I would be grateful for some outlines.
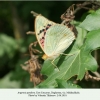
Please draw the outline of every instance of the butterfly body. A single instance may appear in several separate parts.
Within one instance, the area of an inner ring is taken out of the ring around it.
[[[71,44],[75,38],[75,36],[73,32],[72,33],[71,29],[66,26],[65,26],[61,24],[57,24],[51,21],[40,15],[38,15],[35,20],[35,30],[37,39],[41,47],[45,54],[43,57],[45,59],[54,59],[56,58],[68,48]]]

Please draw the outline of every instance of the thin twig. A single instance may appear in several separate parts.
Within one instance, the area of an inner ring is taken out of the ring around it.
[[[29,31],[25,34],[34,34],[35,36],[35,32]]]
[[[90,5],[92,3],[89,1],[87,1],[82,4],[78,4],[76,9],[74,10],[73,14],[76,14],[79,10],[83,9],[81,8],[87,5]]]
[[[100,6],[100,1],[95,1],[97,2],[93,2],[93,4]]]
[[[36,18],[36,16],[41,15],[33,11],[31,11],[31,15],[32,13],[34,17],[35,16]]]
[[[96,77],[100,78],[100,74],[97,72],[92,72]]]
[[[100,81],[100,77],[97,77],[90,75],[88,71],[87,70],[85,77],[86,80],[91,79],[98,81]]]

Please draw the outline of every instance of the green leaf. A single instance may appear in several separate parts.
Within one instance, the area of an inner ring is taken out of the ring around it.
[[[81,79],[80,80],[84,77],[85,71],[89,70],[92,71],[96,71],[97,69],[97,65],[98,67],[96,60],[92,57],[91,52],[99,47],[100,47],[100,40],[99,38],[100,34],[100,30],[97,30],[89,32],[87,36],[86,35],[86,39],[85,43],[83,39],[84,44],[81,46],[80,46],[78,41],[79,41],[77,37],[77,39],[75,44],[72,49],[70,53],[74,54],[74,55],[70,57],[71,56],[66,56],[65,60],[60,67],[61,67],[61,71],[65,73],[63,77],[63,79],[67,80],[74,75],[78,75],[77,78],[77,79]],[[79,33],[78,36],[79,37],[80,37],[81,34],[81,37],[82,37],[82,34]],[[80,38],[81,39],[83,38]]]
[[[72,83],[73,82],[66,82],[65,80],[57,79],[56,82],[57,80],[58,88],[79,88],[81,87],[77,85]]]
[[[59,56],[53,63],[52,65],[52,60],[48,60],[48,59],[44,61],[44,63],[42,67],[41,73],[44,75],[49,76],[49,75],[57,71],[58,73],[58,68],[55,68],[56,65],[59,59]],[[53,66],[54,63],[55,66]],[[53,72],[53,71],[54,71],[54,72]]]
[[[21,82],[19,81],[11,81],[10,78],[12,76],[12,72],[8,73],[5,77],[4,75],[4,78],[0,79],[0,88],[20,88],[21,86]]]
[[[81,27],[89,31],[100,29],[100,9],[98,10],[97,11],[93,13],[88,15],[84,21],[78,26]]]
[[[97,64],[96,60],[92,57],[91,52],[96,49],[100,47],[100,38],[99,40],[100,34],[100,30],[97,30],[89,32],[88,35],[86,35],[87,33],[88,32],[83,29],[78,27],[77,26],[78,36],[73,47],[69,53],[73,55],[67,55],[64,60],[60,65],[59,67],[59,71],[55,71],[55,70],[50,74],[48,74],[48,78],[43,82],[40,84],[39,85],[40,87],[45,86],[50,87],[48,86],[53,87],[57,87],[58,85],[56,80],[59,79],[65,80],[66,81],[72,77],[73,76],[77,75],[77,79],[82,80],[82,78],[83,78],[86,71],[88,70],[92,71],[96,71],[97,69]],[[49,65],[49,66],[47,65],[48,67],[52,67]]]
[[[4,50],[3,45],[0,41],[0,57],[4,55],[5,51]]]
[[[13,57],[13,55],[15,51],[18,47],[18,45],[16,41],[12,38],[4,34],[0,34],[0,46],[1,48],[0,52],[0,56],[3,56],[5,52],[10,58]]]

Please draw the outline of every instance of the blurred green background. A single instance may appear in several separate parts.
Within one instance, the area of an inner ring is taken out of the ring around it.
[[[78,2],[72,1],[12,1],[6,2],[8,1],[0,1],[0,88],[29,88],[33,87],[33,83],[29,81],[30,75],[29,77],[29,73],[23,70],[20,65],[22,64],[29,59],[29,56],[26,55],[29,54],[28,48],[29,44],[35,41],[36,39],[34,35],[27,35],[26,32],[29,31],[34,31],[34,18],[30,11],[34,11],[38,13],[55,22],[60,23],[61,23],[61,21],[60,16],[65,12],[67,8],[73,4],[79,3],[82,1],[76,1]],[[81,17],[84,12],[77,13],[75,19],[79,21],[80,19],[81,21]]]

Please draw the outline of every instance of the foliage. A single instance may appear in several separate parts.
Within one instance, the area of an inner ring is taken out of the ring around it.
[[[0,57],[1,57],[5,54],[7,54],[8,57],[11,58],[13,57],[15,49],[19,48],[18,47],[18,46],[15,40],[12,38],[6,35],[1,33],[0,36],[0,47],[1,45],[0,53]]]
[[[93,24],[93,21],[97,19],[99,12],[100,14],[100,10],[98,10],[94,13],[95,17],[91,17],[87,18],[81,23],[77,26],[76,27],[78,32],[78,36],[72,48],[69,53],[69,54],[73,54],[71,55],[73,56],[67,55],[65,58],[61,63],[59,67],[58,65],[59,70],[51,69],[54,67],[51,63],[50,61],[45,61],[45,63],[44,64],[41,72],[49,77],[45,80],[45,81],[38,85],[42,87],[46,86],[49,87],[49,86],[52,87],[58,87],[59,89],[59,86],[56,80],[57,79],[59,79],[66,80],[66,81],[72,77],[72,76],[77,75],[77,80],[82,80],[86,71],[88,70],[92,71],[96,71],[98,67],[98,65],[95,59],[92,57],[91,53],[94,49],[95,50],[100,47],[100,38],[99,40],[100,30],[98,26],[99,22],[99,21],[97,22],[96,20]],[[90,14],[87,16],[91,16],[94,14]],[[91,28],[91,30],[90,31],[87,29]],[[88,18],[88,21],[85,20],[87,20]],[[97,13],[98,11],[98,15]],[[60,60],[59,61],[60,63]]]
[[[51,20],[58,23],[61,23],[60,15],[72,4],[78,2],[68,1],[49,1],[51,2],[43,1],[29,1],[25,2],[21,1],[9,2],[5,2],[1,1],[0,4],[0,88],[30,88],[34,86],[32,82],[29,81],[29,73],[23,70],[20,65],[24,63],[26,61],[30,59],[28,48],[30,43],[36,41],[36,37],[32,35],[26,35],[27,30],[28,31],[34,31],[34,21],[33,23],[34,18],[33,17],[30,13],[32,10],[36,12],[41,14]],[[47,60],[42,64],[42,68],[41,72],[44,76],[44,81],[35,87],[38,88],[84,88],[89,88],[93,87],[91,85],[90,87],[91,81],[88,82],[84,81],[84,76],[86,71],[88,70],[92,72],[97,71],[98,64],[92,54],[94,50],[95,50],[99,49],[100,45],[99,46],[100,41],[99,37],[100,33],[100,21],[99,23],[100,17],[99,19],[100,14],[100,10],[96,10],[98,11],[87,12],[87,11],[83,12],[82,11],[78,17],[77,14],[74,18],[78,20],[71,23],[75,25],[75,26],[78,32],[78,36],[71,46],[63,53],[68,54],[73,54],[71,55],[66,55],[68,56],[63,55],[59,56],[54,62],[57,66],[59,68],[55,68],[51,63],[51,61]],[[18,35],[18,29],[17,31],[18,25],[16,29],[13,23],[14,19],[17,20],[19,19],[19,27],[22,23],[22,27],[18,28],[23,30],[22,34],[21,32],[19,38],[15,37]],[[13,17],[12,9],[10,3],[12,3],[12,4],[17,11],[16,15],[13,19]],[[76,79],[80,81],[79,82],[78,84],[73,83]],[[97,86],[100,87],[99,83],[98,81]],[[39,47],[37,49],[41,50]]]
[[[35,36],[30,35],[26,35],[26,32],[30,30],[34,31],[34,26],[33,17],[30,13],[30,11],[34,10],[35,11],[42,14],[47,17],[51,19],[59,22],[61,21],[59,17],[56,17],[57,16],[58,16],[66,9],[66,5],[70,5],[72,3],[70,2],[57,2],[53,1],[48,3],[49,2],[43,1],[45,2],[41,1],[13,1],[6,2],[4,1],[0,1],[0,84],[1,88],[12,88],[10,87],[16,88],[20,87],[21,88],[26,88],[33,87],[33,83],[29,81],[29,73],[23,70],[20,65],[22,64],[30,58],[29,55],[28,47],[30,43],[34,42],[36,40]],[[23,30],[23,33],[18,33],[18,28],[20,26],[21,23],[22,25],[23,26],[19,28]],[[14,27],[13,21],[18,21],[19,26],[15,25]],[[10,84],[14,81],[16,81],[16,85],[14,82],[14,87],[8,84],[9,82]],[[59,6],[59,3],[61,7],[62,5],[62,10]],[[17,38],[18,34],[20,34],[19,38]],[[59,12],[56,12],[58,9],[59,7]],[[56,14],[56,16],[55,17],[55,12]],[[2,84],[6,83],[5,84],[5,85]],[[7,75],[7,80],[6,78]],[[19,83],[20,80],[20,85]],[[12,8],[13,6],[13,10]],[[13,12],[14,10],[14,14]]]
[[[80,28],[81,27],[89,31],[100,29],[100,23],[97,22],[100,20],[100,9],[95,12],[93,12],[87,16],[85,20],[80,24]]]

